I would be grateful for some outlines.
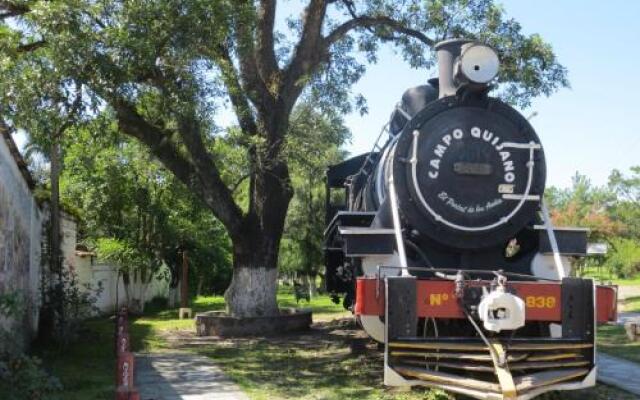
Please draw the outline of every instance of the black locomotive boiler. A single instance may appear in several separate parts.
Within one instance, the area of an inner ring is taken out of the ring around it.
[[[330,167],[327,172],[327,227],[325,233],[326,282],[328,291],[343,296],[345,306],[352,309],[362,327],[376,340],[385,344],[384,382],[391,386],[421,385],[437,387],[481,399],[528,399],[551,390],[573,390],[595,385],[595,323],[616,319],[616,289],[592,284],[591,280],[571,277],[571,259],[587,255],[586,229],[553,227],[543,201],[546,173],[544,152],[538,136],[525,117],[509,105],[488,95],[499,69],[499,57],[493,49],[477,42],[456,39],[437,44],[438,78],[405,92],[372,151]]]

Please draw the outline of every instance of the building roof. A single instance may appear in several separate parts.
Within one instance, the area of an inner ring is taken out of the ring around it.
[[[6,144],[16,164],[27,184],[32,191],[35,187],[35,181],[33,177],[28,169],[27,164],[25,160],[21,154],[15,142],[12,137],[12,129],[0,118],[0,133]]]

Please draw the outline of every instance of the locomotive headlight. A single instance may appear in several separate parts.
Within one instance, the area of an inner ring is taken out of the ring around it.
[[[473,43],[463,47],[458,64],[459,72],[469,81],[473,83],[486,84],[492,80],[497,76],[499,68],[499,60],[497,52],[492,48],[488,46],[480,44]]]

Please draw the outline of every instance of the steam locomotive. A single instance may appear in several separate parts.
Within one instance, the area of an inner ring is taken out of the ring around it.
[[[371,152],[349,159],[327,169],[325,251],[327,291],[343,297],[344,306],[352,309],[361,326],[372,338],[384,344],[384,384],[391,386],[420,385],[439,388],[480,399],[529,399],[551,390],[574,390],[596,385],[595,349],[595,324],[616,320],[616,288],[596,285],[591,280],[571,277],[571,260],[587,255],[587,229],[553,227],[543,200],[546,172],[544,151],[538,136],[526,118],[509,105],[488,95],[501,64],[496,50],[475,41],[454,39],[437,44],[438,78],[406,91]]]

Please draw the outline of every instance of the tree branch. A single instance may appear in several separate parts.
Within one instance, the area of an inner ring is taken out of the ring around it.
[[[247,14],[253,15],[254,8],[252,0],[234,1],[237,22],[236,20],[236,35],[237,51],[240,70],[240,78],[245,87],[245,91],[254,105],[263,112],[268,112],[272,105],[274,97],[269,90],[268,86],[262,78],[256,59],[256,51],[254,43],[255,39],[252,27],[252,18],[246,18]]]
[[[301,37],[295,49],[293,57],[290,63],[286,68],[282,91],[288,103],[288,107],[292,107],[304,86],[301,79],[312,72],[326,55],[322,46],[322,27],[326,13],[327,5],[326,0],[310,0],[310,4],[305,8],[303,29]]]
[[[219,65],[228,94],[236,115],[238,119],[241,130],[250,135],[257,135],[257,127],[252,110],[242,88],[238,74],[233,64],[228,48],[224,45],[220,45],[217,50],[220,60]]]
[[[202,152],[207,152],[203,145],[199,150],[195,149],[199,142],[194,138],[193,133],[187,133],[182,136],[194,159],[194,164],[180,154],[179,150],[171,140],[171,133],[146,121],[137,111],[135,107],[122,98],[112,99],[111,104],[115,111],[120,129],[127,134],[139,140],[150,148],[151,152],[182,182],[202,199],[229,231],[232,235],[237,233],[242,222],[242,213],[233,201],[227,188],[220,178],[217,168],[210,158],[202,157]],[[206,162],[206,168],[201,167]]]
[[[232,236],[238,233],[243,220],[243,215],[241,210],[234,201],[232,193],[222,180],[218,169],[202,138],[202,129],[195,115],[186,115],[188,116],[178,118],[178,131],[191,157],[192,162],[206,197],[205,202],[217,213],[217,217],[223,222]]]
[[[43,40],[39,40],[37,41],[21,45],[18,46],[16,50],[20,53],[24,53],[28,52],[33,51],[45,45],[47,43]]]
[[[274,26],[277,0],[261,0],[257,15],[257,29],[256,54],[257,66],[261,73],[262,78],[268,84],[275,78],[274,74],[280,73],[278,66],[274,48]]]
[[[324,40],[325,47],[329,47],[333,44],[341,39],[352,30],[359,28],[365,28],[388,27],[394,31],[414,38],[429,46],[433,46],[435,44],[434,40],[430,38],[423,33],[417,30],[409,28],[401,22],[386,16],[359,16],[347,21],[335,28],[332,32],[328,34]]]
[[[2,19],[19,16],[27,13],[31,10],[29,7],[23,4],[16,4],[10,1],[0,1],[0,10],[5,11],[0,14],[0,19]]]
[[[250,174],[246,174],[241,177],[234,183],[230,189],[232,193],[235,193],[242,183],[251,176]]]

